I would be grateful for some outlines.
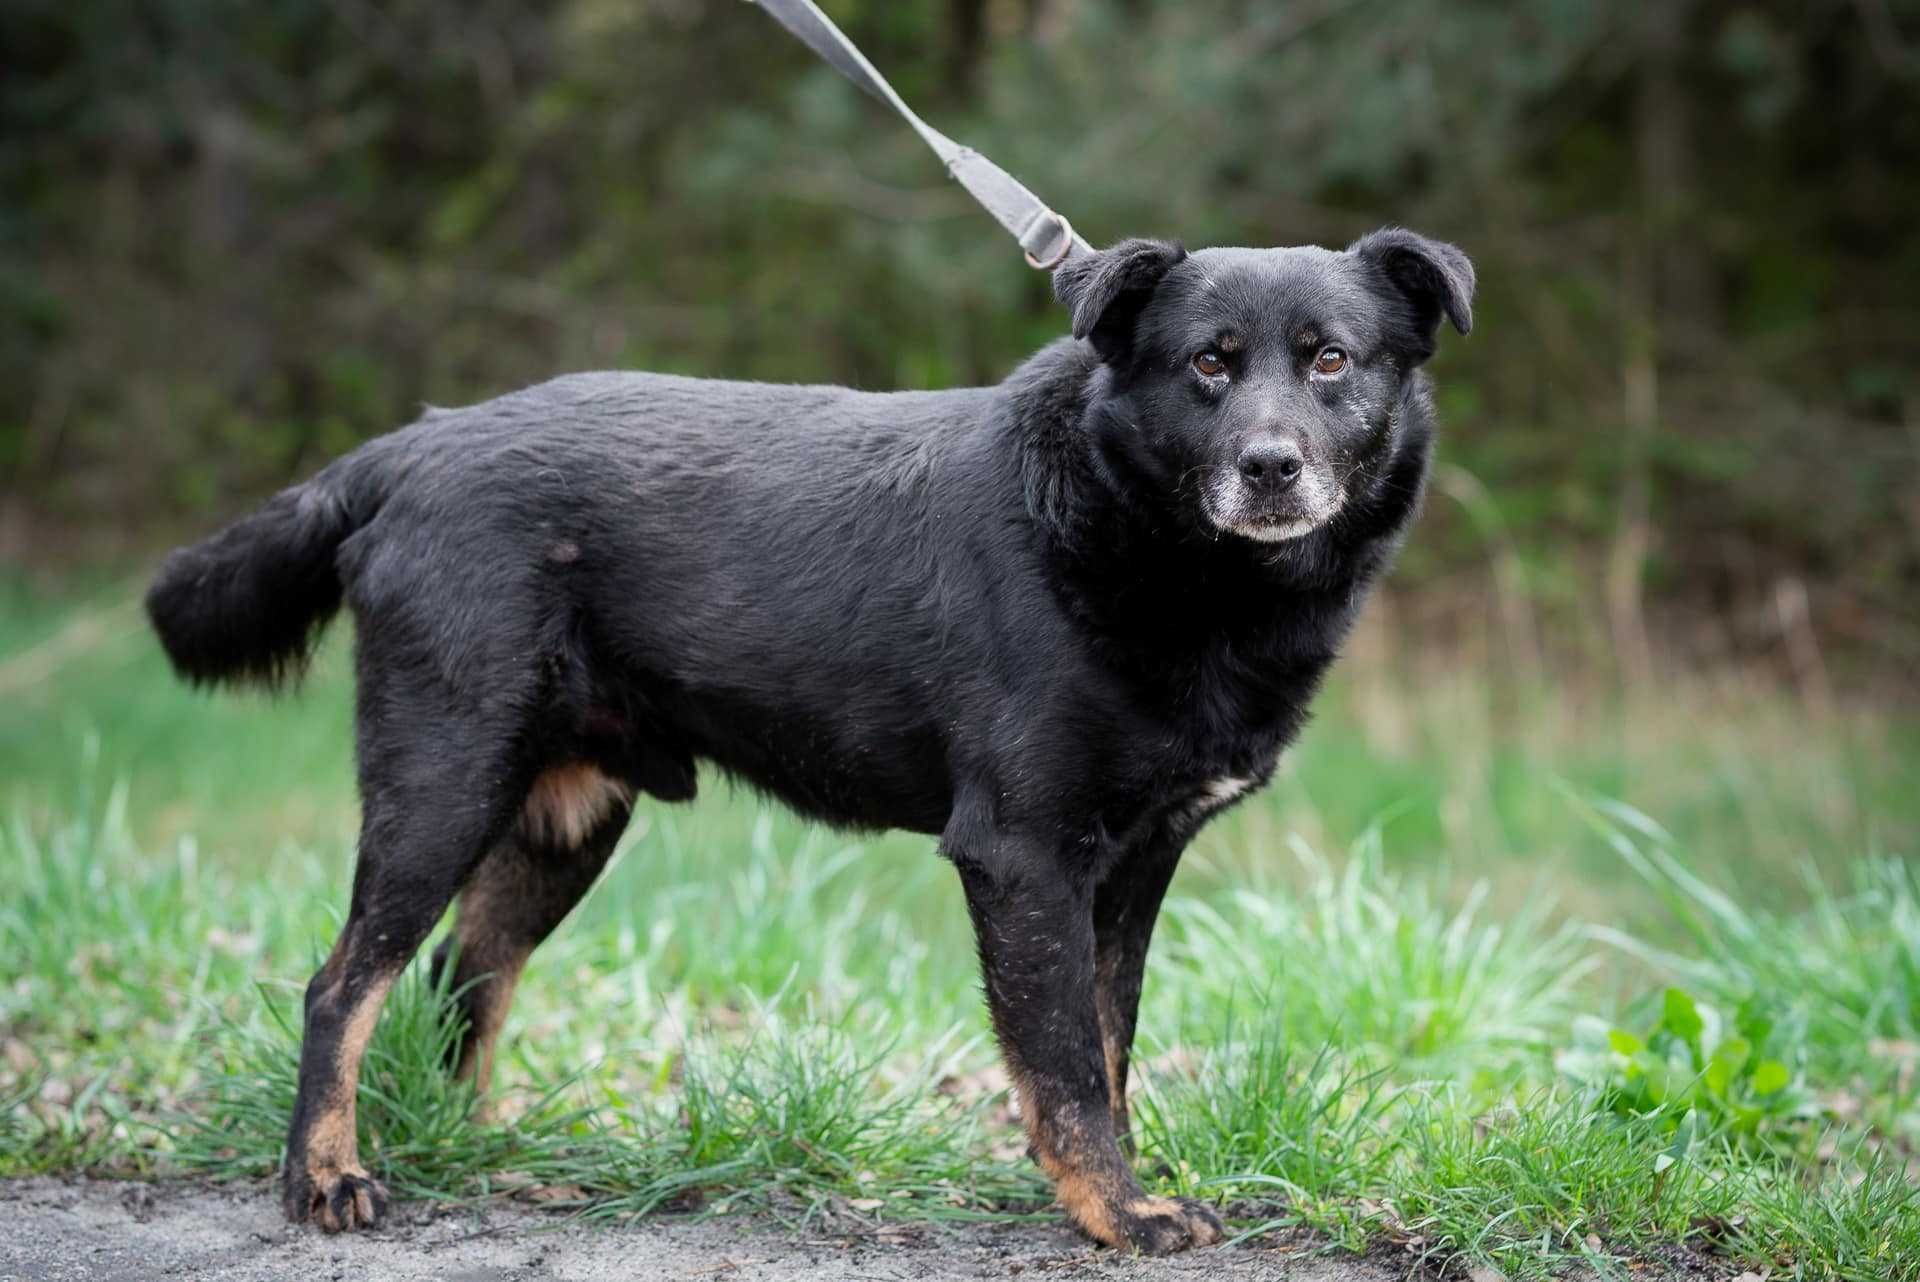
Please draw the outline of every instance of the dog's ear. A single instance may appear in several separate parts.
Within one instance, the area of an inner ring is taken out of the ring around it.
[[[1404,229],[1386,228],[1372,233],[1349,245],[1348,252],[1371,264],[1412,308],[1414,324],[1424,348],[1418,353],[1422,360],[1433,353],[1439,323],[1444,315],[1463,336],[1471,331],[1475,272],[1468,257],[1452,244],[1432,240]]]
[[[1111,364],[1122,360],[1132,348],[1136,321],[1143,306],[1168,271],[1187,256],[1179,243],[1146,239],[1128,239],[1097,253],[1070,258],[1053,273],[1054,295],[1071,310],[1073,337],[1090,341],[1103,360]]]

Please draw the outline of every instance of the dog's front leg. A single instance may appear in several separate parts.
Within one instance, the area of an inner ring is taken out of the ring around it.
[[[1148,948],[1162,901],[1185,846],[1186,833],[1169,829],[1156,832],[1130,857],[1110,872],[1095,894],[1092,914],[1095,943],[1096,993],[1114,1131],[1126,1153],[1133,1153],[1127,1094],[1130,1062]]]
[[[1054,1183],[1060,1202],[1077,1225],[1103,1243],[1157,1255],[1218,1241],[1223,1228],[1214,1212],[1196,1201],[1147,1196],[1118,1145],[1111,1115],[1106,1058],[1096,1002],[1092,888],[1072,874],[1052,847],[997,834],[983,851],[950,850],[963,881],[976,932],[990,1014],[1018,1096],[1032,1154]]]

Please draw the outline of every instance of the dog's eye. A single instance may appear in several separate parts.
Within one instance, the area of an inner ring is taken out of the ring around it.
[[[1324,375],[1334,375],[1344,370],[1348,363],[1348,356],[1341,348],[1329,346],[1321,350],[1315,359],[1314,366],[1315,372]]]
[[[1204,351],[1195,356],[1192,361],[1192,366],[1197,373],[1209,378],[1219,377],[1225,373],[1227,368],[1226,362],[1218,353],[1211,351]]]

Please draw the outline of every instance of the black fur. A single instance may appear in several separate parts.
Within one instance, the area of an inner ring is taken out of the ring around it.
[[[196,685],[235,677],[274,686],[301,671],[312,643],[341,603],[341,582],[334,564],[335,552],[352,527],[339,498],[325,486],[309,484],[284,491],[261,508],[203,543],[171,553],[147,596],[147,610],[177,672]]]
[[[997,387],[889,394],[614,373],[569,376],[464,410],[440,411],[352,453],[210,541],[170,557],[148,599],[154,623],[186,678],[276,678],[296,667],[317,627],[343,598],[358,618],[359,752],[365,823],[349,921],[308,999],[311,1035],[289,1171],[291,1213],[338,1196],[332,1158],[301,1164],[312,1119],[354,1088],[330,1067],[360,996],[403,964],[483,861],[526,848],[512,834],[541,772],[578,762],[669,802],[691,798],[703,759],[828,823],[935,833],[968,893],[993,1020],[1021,1093],[1034,1148],[1074,1218],[1100,1238],[1161,1250],[1210,1239],[1218,1225],[1202,1207],[1144,1198],[1122,1158],[1126,1064],[1152,921],[1183,846],[1209,814],[1267,778],[1420,500],[1433,423],[1423,374],[1441,318],[1469,329],[1473,268],[1455,248],[1388,229],[1343,251],[1219,249],[1134,240],[1063,266],[1054,279],[1077,336],[1043,348]],[[514,853],[529,878],[553,868],[530,948],[593,876]]]

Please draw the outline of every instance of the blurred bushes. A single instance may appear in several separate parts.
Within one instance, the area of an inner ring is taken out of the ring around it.
[[[1400,574],[1438,628],[1498,587],[1550,620],[1582,619],[1629,671],[1648,634],[1696,652],[1791,655],[1797,674],[1839,649],[1910,669],[1920,657],[1920,164],[1920,5],[1911,0],[1613,3],[1602,0],[1309,0],[1281,5],[1239,0],[840,0],[827,6],[928,117],[1025,177],[1096,242],[1150,232],[1206,243],[1342,243],[1389,220],[1458,240],[1481,268],[1480,328],[1441,357],[1448,468]],[[432,403],[466,402],[569,368],[613,365],[894,388],[992,380],[1064,326],[1045,286],[904,129],[739,0],[16,0],[0,27],[0,554],[20,558],[127,552],[212,521]]]

